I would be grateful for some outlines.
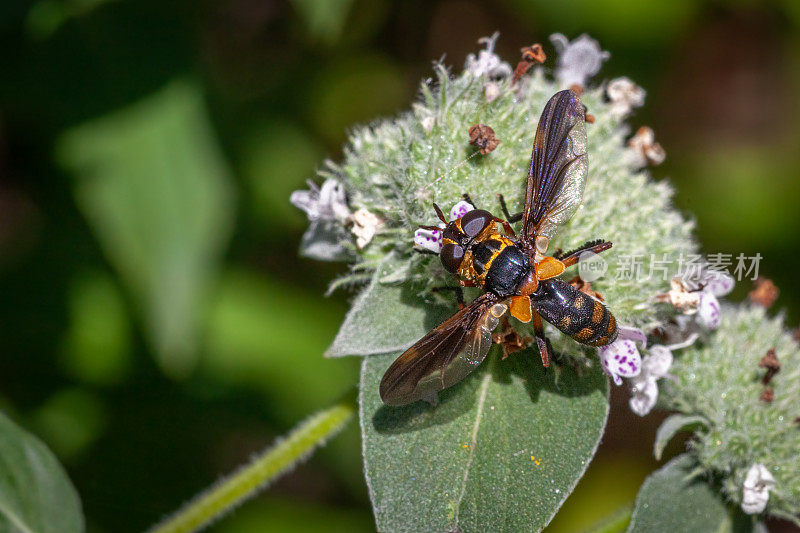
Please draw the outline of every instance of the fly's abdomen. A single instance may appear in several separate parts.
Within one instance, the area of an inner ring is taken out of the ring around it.
[[[579,291],[572,286],[558,279],[551,279],[540,282],[538,289],[531,297],[533,308],[546,320],[578,342],[592,346],[602,346],[613,342],[617,337],[617,329],[616,320],[607,308],[599,301]]]

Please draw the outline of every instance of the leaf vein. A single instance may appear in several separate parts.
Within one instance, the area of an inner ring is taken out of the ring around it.
[[[483,377],[479,394],[477,409],[470,442],[469,454],[462,481],[460,493],[455,505],[454,522],[454,528],[458,528],[460,507],[466,491],[467,481],[471,466],[475,453],[477,438],[489,384],[493,373],[487,371]]]

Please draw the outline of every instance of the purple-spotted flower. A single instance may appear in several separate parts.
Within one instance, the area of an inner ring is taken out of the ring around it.
[[[478,43],[486,46],[486,49],[479,52],[477,57],[473,54],[468,54],[465,63],[465,70],[475,77],[487,76],[493,78],[508,77],[513,73],[510,65],[502,61],[494,52],[495,43],[500,34],[496,32],[490,37],[484,37],[478,40]]]
[[[630,380],[632,395],[629,401],[630,409],[639,416],[644,416],[652,410],[656,403],[658,396],[658,389],[657,380],[667,376],[674,359],[672,351],[678,349],[690,346],[698,338],[697,334],[693,334],[683,342],[667,346],[661,345],[652,345],[642,361],[642,372]]]
[[[657,295],[655,300],[668,302],[687,315],[695,315],[697,322],[706,329],[713,330],[718,328],[721,318],[721,311],[718,297],[725,296],[733,290],[734,280],[730,275],[724,272],[705,268],[697,279],[682,277],[676,277],[671,280],[671,288],[668,293]]]
[[[419,248],[431,251],[438,254],[441,250],[442,244],[442,230],[420,228],[415,231],[414,240],[414,244]],[[472,205],[465,201],[461,201],[454,205],[449,214],[449,220],[451,221],[464,216],[468,212],[474,209]],[[444,229],[445,223],[438,223],[439,228]]]
[[[622,385],[622,377],[631,378],[640,374],[642,367],[642,360],[636,342],[641,343],[642,347],[646,347],[646,336],[640,329],[631,327],[619,326],[618,331],[618,337],[613,343],[599,348],[598,353],[604,372],[610,376],[616,385]]]
[[[757,514],[763,512],[769,499],[769,491],[775,488],[776,482],[773,476],[763,464],[756,463],[751,466],[746,475],[743,486],[741,509],[748,514]]]
[[[562,87],[570,87],[574,85],[585,87],[589,79],[599,72],[603,62],[610,58],[610,53],[601,49],[598,41],[584,34],[571,41],[561,33],[551,34],[550,39],[559,54],[555,74]]]

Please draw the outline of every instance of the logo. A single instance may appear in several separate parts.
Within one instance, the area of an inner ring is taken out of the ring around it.
[[[580,254],[580,259],[578,265],[578,272],[581,278],[587,282],[593,282],[603,277],[608,269],[608,263],[600,256],[590,251],[586,251]]]

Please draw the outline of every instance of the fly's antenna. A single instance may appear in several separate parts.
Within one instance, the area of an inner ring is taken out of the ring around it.
[[[439,206],[435,203],[433,203],[434,210],[436,211],[438,217],[443,223],[447,224],[448,222]]]
[[[454,166],[444,174],[438,177],[433,181],[425,186],[423,189],[426,189],[431,187],[437,183],[442,179],[448,176],[453,172],[464,165],[477,155],[481,153],[480,150],[477,150],[469,156]]]

